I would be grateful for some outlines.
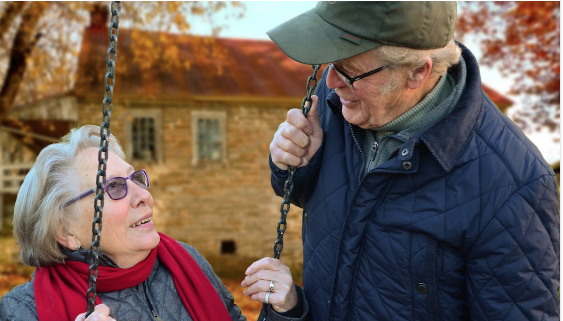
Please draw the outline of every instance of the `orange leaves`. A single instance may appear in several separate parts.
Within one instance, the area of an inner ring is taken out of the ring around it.
[[[109,3],[75,2],[55,2],[38,1],[34,2],[9,2],[0,4],[0,72],[0,84],[7,88],[0,95],[0,121],[13,105],[26,103],[32,100],[67,92],[76,84],[84,82],[98,82],[102,84],[105,68],[105,52],[93,50],[87,54],[98,57],[96,65],[80,69],[87,71],[82,75],[75,75],[79,51],[94,48],[91,43],[103,41],[107,45],[107,31],[104,38],[86,39],[82,41],[83,30],[93,23],[99,31],[109,25],[108,21],[92,19],[95,7],[109,7]],[[183,1],[165,2],[149,1],[151,2],[123,2],[120,18],[120,35],[118,47],[117,74],[134,73],[139,74],[148,79],[153,77],[152,83],[163,77],[154,77],[177,68],[188,70],[195,65],[193,61],[199,59],[210,59],[216,61],[214,73],[219,74],[223,72],[221,61],[225,52],[208,36],[188,43],[183,37],[192,31],[193,24],[207,23],[212,35],[218,35],[229,17],[240,17],[244,8],[243,4],[226,2]],[[123,35],[130,34],[128,44],[122,43]],[[150,90],[159,90],[159,84],[155,83]],[[16,62],[9,62],[8,57],[15,57]],[[131,48],[127,51],[122,50],[124,45]],[[11,68],[4,68],[9,63]],[[125,57],[124,52],[129,52]]]
[[[246,316],[247,320],[257,320],[262,306],[261,302],[252,301],[250,298],[242,294],[244,290],[240,285],[243,280],[236,280],[222,279],[223,283],[232,294],[234,299],[235,304],[241,309],[242,314]]]

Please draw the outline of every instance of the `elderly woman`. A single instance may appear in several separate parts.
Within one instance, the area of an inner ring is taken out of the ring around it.
[[[96,309],[86,320],[247,320],[235,304],[232,296],[203,257],[193,248],[156,231],[153,222],[153,199],[149,191],[149,176],[145,170],[137,170],[127,163],[121,147],[112,135],[109,140],[109,156],[107,164],[107,180],[105,186],[103,225],[100,248]],[[37,267],[31,282],[18,286],[4,296],[0,302],[0,320],[85,320],[89,251],[94,192],[92,187],[97,171],[100,140],[98,126],[85,126],[74,130],[63,138],[62,142],[48,146],[40,153],[34,166],[26,177],[17,198],[14,216],[14,234],[20,247],[20,255],[24,264]],[[241,285],[248,288],[243,293],[254,300],[269,303],[267,312],[268,320],[288,320],[305,319],[308,307],[300,288],[294,284],[288,267],[278,260],[266,258],[251,264]]]

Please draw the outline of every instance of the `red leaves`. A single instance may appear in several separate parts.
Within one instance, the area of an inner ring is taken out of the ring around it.
[[[541,124],[549,125],[553,123],[553,117],[559,118],[559,105],[560,89],[559,85],[560,67],[560,2],[543,2],[525,1],[519,2],[507,1],[505,2],[496,2],[460,3],[461,11],[458,18],[456,29],[456,37],[462,40],[464,35],[473,34],[480,40],[483,53],[480,63],[492,67],[496,67],[504,74],[512,74],[516,76],[516,82],[511,92],[526,93],[539,97],[531,105],[535,112],[534,118]]]

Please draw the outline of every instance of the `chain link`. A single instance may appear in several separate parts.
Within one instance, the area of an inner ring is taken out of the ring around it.
[[[277,227],[277,238],[274,245],[274,258],[278,260],[283,249],[283,238],[287,225],[286,219],[290,208],[290,196],[294,186],[293,179],[296,169],[295,167],[289,166],[288,169],[288,177],[284,185],[284,198],[281,204],[281,209],[280,207],[281,215]],[[317,85],[318,81],[316,77],[317,73],[321,66],[322,65],[312,65],[313,71],[312,75],[308,77],[306,86],[307,94],[302,101],[302,110],[305,117],[306,117],[312,105],[312,101],[311,96]],[[264,312],[262,321],[266,321],[268,313],[267,304],[263,303],[262,309]]]
[[[104,187],[106,180],[106,171],[108,155],[108,140],[110,136],[110,131],[111,111],[113,107],[113,89],[115,85],[115,62],[117,58],[117,40],[119,32],[118,28],[121,5],[120,1],[112,1],[110,6],[111,14],[111,19],[108,32],[109,40],[109,46],[106,57],[106,73],[104,79],[105,93],[102,107],[103,119],[100,128],[100,134],[101,140],[98,155],[98,170],[96,178],[96,193],[94,205],[94,219],[92,225],[92,241],[90,251],[90,257],[89,276],[87,296],[87,317],[94,311],[96,296],[96,288],[98,272],[98,263],[99,249],[102,226],[102,212],[104,204]],[[109,104],[109,108],[106,108],[106,104]],[[117,3],[117,9],[114,8]],[[110,83],[107,82],[111,79]]]
[[[274,247],[274,258],[278,260],[283,249],[283,238],[286,228],[286,218],[290,208],[290,196],[293,189],[293,177],[297,169],[289,165],[288,172],[288,177],[284,185],[284,198],[281,204],[281,215],[277,227],[277,238]],[[308,77],[306,86],[307,94],[302,101],[302,110],[305,117],[306,117],[312,105],[312,101],[311,96],[316,87],[318,82],[316,76],[321,65],[313,65],[313,74]]]

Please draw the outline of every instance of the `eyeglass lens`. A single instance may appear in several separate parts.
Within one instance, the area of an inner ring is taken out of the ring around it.
[[[347,78],[343,75],[337,70],[335,70],[337,74],[340,78],[348,87],[353,88],[353,86],[349,79]]]
[[[336,73],[341,80],[349,87],[352,89],[353,89],[353,85],[351,81],[333,64],[329,64]]]
[[[127,187],[126,178],[116,177],[111,179],[106,182],[105,189],[108,194],[112,199],[117,200],[123,198],[127,195]],[[144,189],[148,189],[148,178],[144,171],[140,170],[135,172],[129,177],[135,184]]]

